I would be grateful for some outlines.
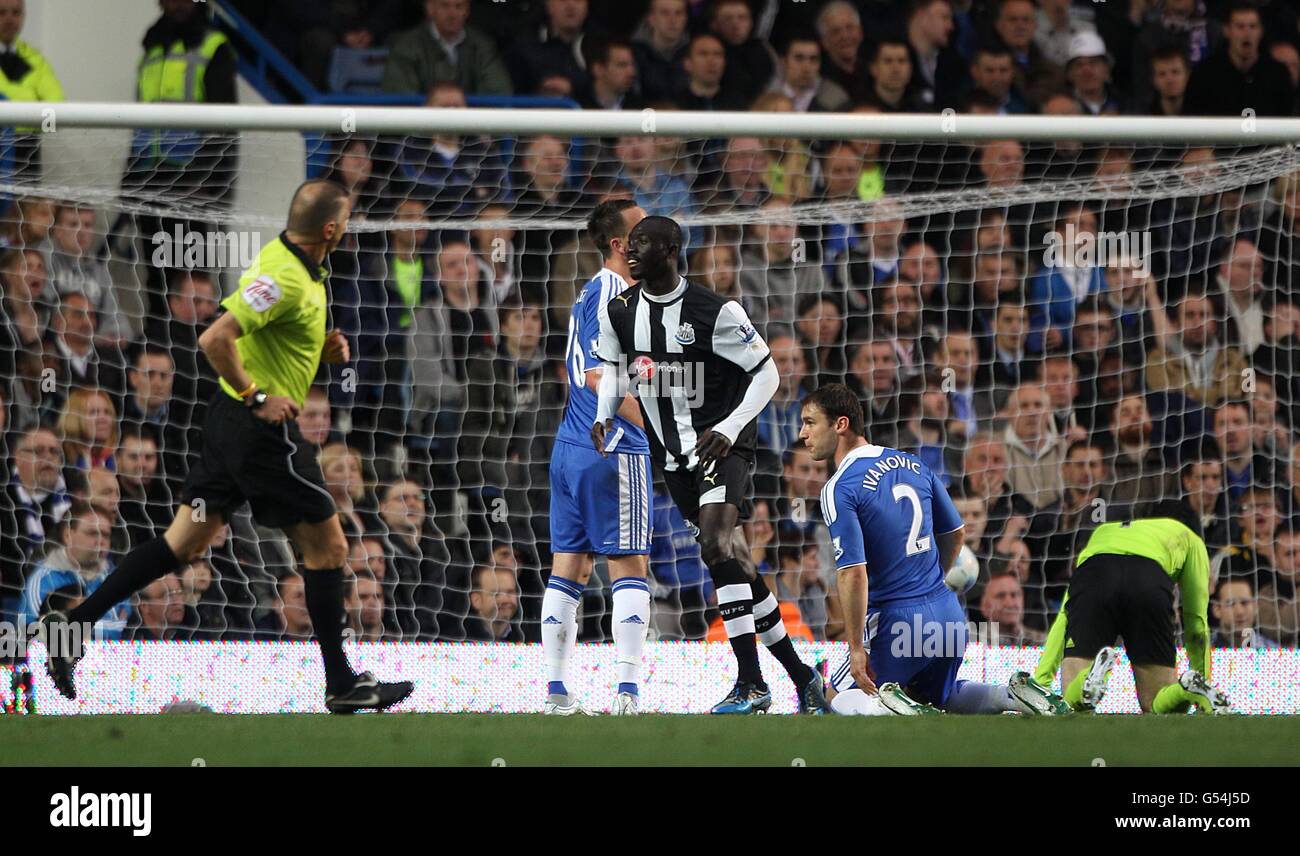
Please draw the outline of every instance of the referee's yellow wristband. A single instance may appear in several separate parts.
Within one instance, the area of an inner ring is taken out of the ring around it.
[[[242,400],[245,400],[257,391],[258,387],[255,381],[249,385],[249,387],[242,391],[237,393],[237,397]]]

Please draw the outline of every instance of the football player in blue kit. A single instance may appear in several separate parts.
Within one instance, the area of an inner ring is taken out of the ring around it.
[[[821,507],[832,538],[839,594],[850,648],[848,657],[831,676],[831,709],[840,714],[911,715],[944,711],[967,714],[1014,712],[1033,715],[1055,715],[1070,712],[1062,700],[1019,671],[1004,686],[957,680],[967,643],[967,619],[957,597],[943,582],[962,545],[963,522],[940,479],[913,454],[869,443],[863,436],[864,418],[860,400],[843,384],[827,384],[802,401],[800,438],[818,461],[833,459],[836,468],[821,492]]]

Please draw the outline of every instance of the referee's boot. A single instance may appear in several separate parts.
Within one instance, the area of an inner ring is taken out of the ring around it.
[[[1036,682],[1027,672],[1019,671],[1011,676],[1008,686],[1010,694],[1015,701],[1022,714],[1037,716],[1063,716],[1073,713],[1073,709],[1062,698]]]
[[[84,655],[84,642],[78,629],[69,622],[67,614],[61,611],[51,611],[39,621],[38,637],[44,642],[47,651],[46,670],[59,693],[69,700],[76,699],[75,668]]]
[[[358,674],[353,688],[346,693],[336,694],[326,693],[325,705],[331,714],[350,714],[367,710],[383,711],[405,700],[413,691],[414,685],[411,681],[388,682],[379,682],[369,671]]]
[[[818,667],[813,666],[809,668],[811,675],[807,682],[798,691],[798,710],[799,714],[822,715],[829,715],[833,713],[825,695],[825,683]]]
[[[720,702],[711,707],[711,714],[730,715],[744,715],[760,713],[766,713],[772,702],[772,696],[769,688],[738,680],[728,695]]]

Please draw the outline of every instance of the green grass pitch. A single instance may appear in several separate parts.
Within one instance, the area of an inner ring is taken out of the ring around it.
[[[101,765],[224,766],[247,765],[771,765],[775,766],[892,765],[1300,765],[1296,717],[1122,716],[1077,716],[1055,719],[1004,716],[895,718],[761,716],[747,717],[671,716],[553,718],[536,715],[469,715],[396,714],[331,717],[324,715],[252,716],[181,714],[144,716],[0,716],[0,765]]]

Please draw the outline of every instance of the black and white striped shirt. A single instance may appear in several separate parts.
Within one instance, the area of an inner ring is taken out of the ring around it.
[[[640,284],[630,287],[603,307],[600,314],[601,331],[597,355],[631,382],[631,389],[639,398],[653,455],[667,471],[694,468],[698,460],[693,450],[700,436],[713,428],[733,439],[732,451],[751,461],[755,455],[757,419],[738,426],[727,422],[743,400],[754,373],[770,359],[769,349],[740,304],[683,278],[672,292],[660,297],[646,293]]]

